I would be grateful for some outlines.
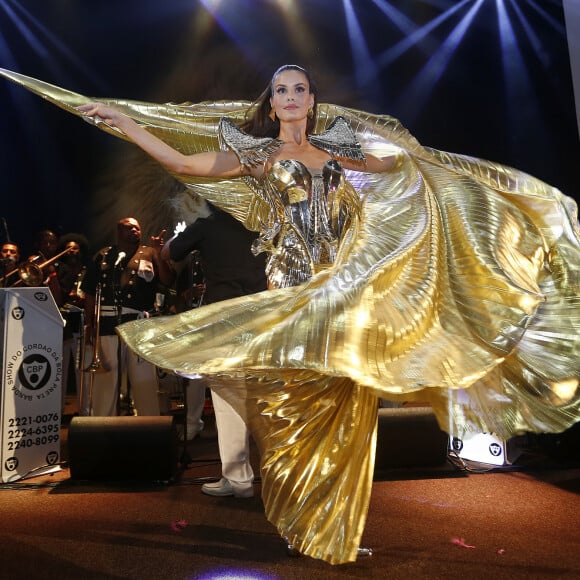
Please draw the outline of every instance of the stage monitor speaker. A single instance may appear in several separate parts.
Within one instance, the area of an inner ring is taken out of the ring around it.
[[[178,438],[173,416],[119,416],[117,417],[74,417],[71,421],[68,434],[68,454],[71,479],[110,481],[144,481],[169,482],[176,476],[178,461]]]
[[[545,434],[537,434],[531,436],[532,440],[537,451],[545,454],[552,459],[566,463],[570,462],[576,465],[580,465],[580,421],[565,431],[559,433]]]
[[[375,470],[380,470],[396,468],[418,468],[439,466],[447,462],[448,436],[440,429],[433,411],[430,406],[419,407],[379,408],[378,427],[375,466]]]

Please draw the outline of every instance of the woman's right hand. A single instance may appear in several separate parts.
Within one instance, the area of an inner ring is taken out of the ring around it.
[[[104,104],[104,103],[95,102],[82,105],[76,108],[86,116],[91,117],[103,122],[112,127],[118,127],[119,121],[124,115],[119,111],[113,107]]]

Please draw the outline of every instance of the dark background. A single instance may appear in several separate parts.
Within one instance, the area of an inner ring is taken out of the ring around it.
[[[501,162],[536,175],[578,200],[580,150],[562,0],[505,3],[486,0],[300,0],[293,2],[270,0],[197,1],[193,0],[1,0],[0,5],[0,66],[94,97],[115,97],[157,102],[256,98],[279,65],[292,62],[309,68],[320,87],[321,100],[397,117],[424,145]],[[141,220],[145,236],[155,233],[160,226],[172,230],[175,224],[163,207],[173,185],[164,172],[131,145],[103,133],[16,85],[0,79],[0,159],[2,212],[11,238],[25,248],[30,247],[34,232],[46,226],[60,233],[85,232],[94,248],[113,241],[115,221],[130,214]]]

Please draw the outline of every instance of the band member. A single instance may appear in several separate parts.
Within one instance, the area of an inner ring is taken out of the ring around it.
[[[41,285],[47,286],[50,290],[57,305],[60,307],[64,304],[66,297],[63,293],[60,284],[58,274],[60,263],[56,257],[58,246],[58,235],[52,230],[48,229],[44,229],[39,231],[35,234],[33,255],[29,256],[28,261],[41,268],[42,278]]]
[[[57,277],[64,303],[60,308],[65,324],[63,331],[63,373],[62,377],[63,415],[66,395],[72,392],[76,393],[78,409],[82,407],[80,390],[82,375],[82,348],[86,337],[84,333],[85,323],[84,306],[85,298],[81,285],[87,270],[87,256],[89,248],[88,241],[84,235],[76,233],[70,233],[60,236],[57,253],[67,252],[60,257]]]
[[[199,251],[205,280],[204,304],[210,304],[224,300],[256,293],[268,289],[265,271],[265,255],[253,256],[251,248],[257,236],[227,213],[209,204],[211,211],[209,217],[199,218],[182,232],[170,239],[161,252],[162,256],[176,262],[183,260],[194,250]],[[252,497],[254,475],[250,460],[250,434],[244,419],[218,392],[222,382],[229,382],[229,388],[244,388],[244,375],[240,377],[220,378],[209,377],[207,381],[210,388],[215,415],[219,449],[222,467],[221,478],[217,482],[204,484],[200,490],[207,495],[218,496]],[[199,402],[192,396],[193,410],[199,410]],[[194,394],[198,388],[195,383],[188,387]],[[194,420],[191,427],[195,428]]]
[[[17,269],[20,262],[20,251],[18,245],[12,242],[5,242],[0,249],[0,287],[8,287],[10,286],[19,279]]]
[[[130,351],[119,342],[114,329],[121,323],[149,316],[154,311],[156,294],[160,285],[171,286],[175,274],[168,264],[158,257],[163,243],[164,230],[157,236],[151,237],[151,246],[141,245],[141,226],[136,218],[126,217],[117,222],[117,238],[115,244],[101,249],[88,266],[81,288],[85,295],[85,314],[92,346],[88,388],[84,388],[85,396],[83,413],[98,416],[109,416],[119,414],[124,377],[127,382],[126,401],[132,401],[137,415],[160,415],[156,368]]]
[[[81,285],[87,270],[87,256],[89,248],[88,240],[81,234],[73,233],[69,233],[62,236],[59,240],[59,245],[58,252],[68,251],[59,260],[61,266],[58,273],[58,277],[65,304],[74,305],[80,307],[84,307],[84,294],[81,288]]]

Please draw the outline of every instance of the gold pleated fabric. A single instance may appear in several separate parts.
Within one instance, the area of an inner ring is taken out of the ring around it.
[[[319,105],[317,131],[323,131],[339,113],[350,122],[365,152],[381,155],[400,151],[403,162],[388,174],[346,173],[361,198],[361,218],[343,240],[336,262],[301,286],[275,290],[212,305],[171,317],[137,321],[120,327],[119,333],[129,346],[152,363],[183,375],[245,373],[248,392],[223,394],[246,415],[261,451],[264,502],[268,519],[305,554],[337,564],[354,560],[364,526],[372,481],[377,398],[431,403],[442,428],[450,432],[458,423],[507,438],[523,432],[560,432],[580,420],[580,233],[574,200],[532,176],[498,164],[423,147],[395,119],[331,105]],[[98,99],[117,106],[175,148],[185,152],[216,150],[218,118],[241,119],[249,103],[204,103],[197,105],[158,105],[113,99]],[[175,177],[256,231],[266,210],[251,180],[196,180],[186,176]],[[95,100],[7,71],[0,73],[76,115],[76,105]],[[117,131],[100,124],[100,128],[120,136]]]
[[[306,555],[336,564],[355,560],[366,520],[373,478],[377,420],[377,398],[370,390],[355,384],[350,378],[323,376],[311,371],[280,370],[250,371],[246,376],[244,393],[230,388],[231,381],[224,380],[219,393],[238,409],[249,425],[260,452],[260,470],[262,481],[262,496],[267,517],[294,548]]]

